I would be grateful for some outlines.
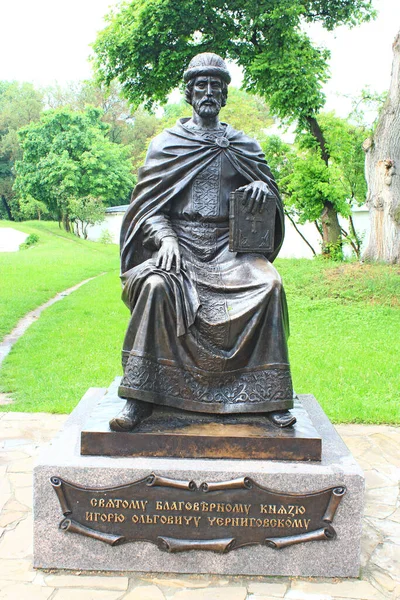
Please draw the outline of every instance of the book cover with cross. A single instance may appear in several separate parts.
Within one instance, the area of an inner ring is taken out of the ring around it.
[[[243,205],[244,191],[235,191],[230,193],[229,234],[229,250],[235,252],[251,252],[264,253],[271,252],[274,247],[274,239],[276,204],[276,199],[274,195],[269,195],[264,204],[264,208],[261,213],[258,209],[254,214],[248,212],[248,206],[249,200]]]

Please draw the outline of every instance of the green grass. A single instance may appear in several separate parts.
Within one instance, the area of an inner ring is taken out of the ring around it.
[[[5,410],[33,412],[41,411],[53,413],[69,413],[89,387],[106,387],[115,376],[121,373],[120,361],[122,341],[129,314],[120,298],[121,290],[118,274],[114,272],[100,277],[88,283],[69,296],[44,311],[39,320],[32,325],[17,343],[14,349],[3,364],[1,372],[2,391],[11,392],[16,404],[0,407]]]
[[[333,422],[385,423],[400,423],[400,375],[399,362],[400,332],[400,267],[378,264],[346,263],[339,265],[321,260],[278,260],[276,265],[283,278],[288,298],[291,327],[291,335],[289,344],[291,365],[294,384],[297,393],[311,393],[315,395]]]
[[[318,260],[283,260],[277,261],[277,268],[283,277],[288,298],[291,323],[290,354],[294,383],[297,393],[313,393],[334,422],[400,423],[399,398],[400,382],[398,352],[400,341],[400,285],[399,268],[383,265],[334,264]],[[5,410],[68,412],[74,407],[88,387],[107,386],[114,377],[120,373],[120,351],[129,313],[120,300],[120,285],[115,271],[89,283],[45,311],[37,322],[28,329],[4,363],[1,371],[2,391],[11,393],[16,403],[1,408]]]
[[[0,221],[0,237],[2,227],[12,227],[29,234],[34,232],[40,237],[37,244],[19,252],[0,253],[0,339],[14,327],[20,318],[52,297],[57,293],[87,278],[112,270],[118,269],[118,249],[116,245],[106,245],[83,240],[60,229],[57,223],[36,221],[20,223]]]

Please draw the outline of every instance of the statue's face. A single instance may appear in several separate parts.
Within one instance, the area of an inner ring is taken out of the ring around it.
[[[216,116],[221,111],[222,93],[222,80],[218,77],[204,75],[206,76],[200,76],[195,79],[192,95],[192,105],[195,111],[199,116],[204,118]]]

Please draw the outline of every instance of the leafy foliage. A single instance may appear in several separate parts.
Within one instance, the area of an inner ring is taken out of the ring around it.
[[[1,199],[0,208],[0,218],[19,219],[19,204],[13,191],[14,175],[14,163],[22,155],[17,131],[31,122],[39,119],[43,106],[41,94],[29,83],[6,82],[2,81],[0,85],[0,195]]]
[[[49,215],[49,211],[45,203],[41,201],[35,199],[31,196],[27,196],[19,199],[19,216],[24,220],[34,219],[41,220],[42,217]]]
[[[87,230],[88,226],[102,223],[105,217],[105,212],[103,203],[97,198],[90,196],[86,197],[80,198],[71,198],[69,201],[68,206],[70,213],[70,220],[75,223],[75,231],[79,238],[82,234],[82,238],[87,239],[88,234]]]
[[[286,145],[278,136],[271,136],[264,141],[262,145],[273,173],[276,178],[285,203],[285,212],[292,221],[302,224],[307,221],[319,223],[325,204],[330,203],[339,214],[349,219],[349,232],[342,230],[343,234],[359,256],[361,241],[355,232],[351,217],[351,207],[365,203],[366,183],[364,175],[364,155],[362,144],[367,134],[366,130],[362,127],[351,124],[348,120],[337,117],[334,113],[321,113],[318,117],[329,153],[328,165],[322,158],[317,142],[310,132],[297,135],[295,146]],[[330,257],[336,259],[342,255],[341,244],[332,244],[325,248]]]
[[[101,116],[101,120],[109,125],[107,133],[107,137],[113,142],[125,145],[131,145],[134,139],[131,110],[127,101],[121,97],[120,90],[120,86],[114,81],[108,88],[104,85],[98,85],[92,80],[87,80],[82,82],[76,82],[63,86],[57,85],[48,87],[45,91],[45,95],[46,105],[53,109],[64,108],[68,108],[73,111],[83,112],[90,107],[100,108],[102,112]]]
[[[329,153],[329,167],[335,165],[339,170],[339,177],[338,182],[342,187],[348,200],[353,204],[362,205],[365,201],[367,188],[364,171],[365,156],[362,147],[364,141],[370,132],[363,126],[353,124],[347,119],[340,118],[334,112],[317,115],[322,130]],[[306,149],[318,155],[318,148],[314,137],[309,132],[298,135],[297,140],[301,149]],[[333,202],[337,207],[339,213],[345,215],[345,211],[338,200]]]
[[[372,134],[375,131],[379,117],[387,100],[388,92],[379,93],[372,90],[367,86],[366,88],[362,89],[359,95],[352,98],[352,110],[349,116],[353,121],[362,127],[370,129]]]
[[[319,23],[328,30],[340,25],[354,26],[375,16],[370,0],[235,0],[155,0],[137,0],[124,3],[108,16],[109,25],[99,34],[94,46],[96,68],[99,81],[110,85],[114,79],[118,81],[126,98],[136,107],[144,101],[148,107],[165,100],[169,92],[181,82],[183,70],[196,53],[212,51],[235,61],[243,68],[246,90],[257,93],[266,99],[273,114],[288,122],[297,122],[298,132],[309,130],[318,143],[321,156],[328,169],[329,151],[319,124],[316,118],[325,102],[322,86],[327,81],[329,52],[324,48],[314,45],[302,27],[306,23]],[[328,198],[332,195],[327,188],[331,176],[315,163],[313,169],[319,171],[320,184],[319,197],[326,197],[320,217],[325,243],[341,244],[340,229],[335,207]],[[331,190],[335,197],[339,190]]]
[[[37,234],[33,233],[29,234],[25,241],[25,242],[20,245],[20,249],[26,249],[38,243],[40,238],[39,237]]]
[[[15,164],[17,175],[14,187],[20,197],[28,196],[45,204],[50,212],[63,221],[67,229],[71,213],[71,198],[81,199],[93,196],[107,205],[119,204],[125,201],[133,186],[133,178],[131,174],[131,164],[126,148],[113,143],[106,137],[109,126],[100,120],[101,113],[99,109],[89,108],[83,114],[65,109],[44,112],[39,122],[20,130],[20,134],[23,158]]]
[[[246,88],[266,96],[273,112],[283,118],[301,120],[318,112],[325,102],[321,87],[328,77],[327,64],[329,53],[325,49],[314,46],[308,36],[301,29],[302,22],[318,22],[330,30],[339,25],[354,25],[371,18],[373,14],[370,0],[200,0],[143,0],[122,4],[119,11],[108,15],[109,25],[99,35],[94,45],[96,66],[99,79],[108,85],[117,78],[125,95],[136,107],[145,100],[148,104],[165,101],[170,90],[179,85],[184,67],[197,52],[212,51],[236,61],[244,69]]]

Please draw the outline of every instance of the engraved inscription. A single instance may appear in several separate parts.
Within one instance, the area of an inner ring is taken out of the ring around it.
[[[55,477],[50,478],[65,517],[60,524],[60,529],[98,539],[112,545],[138,540],[145,540],[158,544],[160,549],[174,552],[196,549],[212,550],[222,552],[250,544],[263,544],[275,548],[305,541],[335,538],[335,532],[331,523],[345,490],[344,486],[303,494],[282,494],[262,487],[247,477],[227,482],[203,484],[198,488],[193,482],[178,481],[151,475],[146,478],[127,485],[111,488],[84,488]]]

